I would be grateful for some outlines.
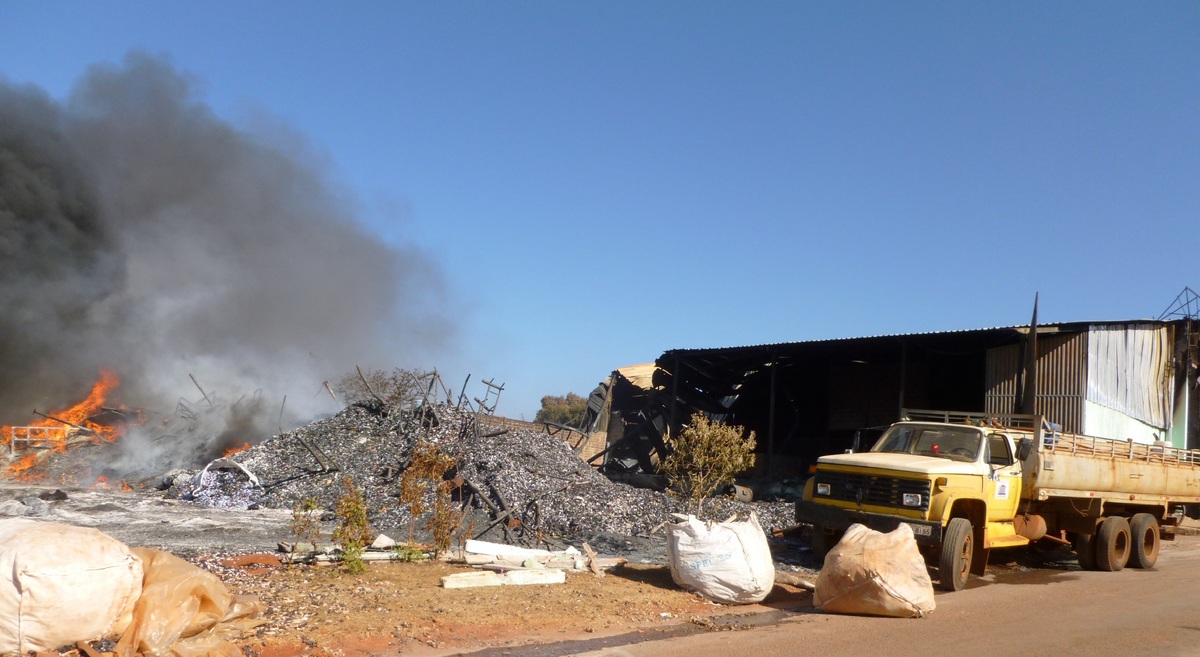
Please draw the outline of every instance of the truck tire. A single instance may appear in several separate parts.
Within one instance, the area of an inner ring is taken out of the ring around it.
[[[1086,570],[1093,571],[1097,569],[1096,556],[1096,546],[1095,535],[1082,534],[1078,533],[1072,537],[1072,546],[1077,555],[1079,565],[1082,570]]]
[[[940,589],[951,592],[958,591],[963,589],[969,576],[974,548],[973,528],[969,520],[962,518],[952,518],[948,524],[944,535],[938,564]]]
[[[1134,514],[1130,522],[1131,540],[1132,549],[1128,565],[1135,568],[1146,569],[1152,568],[1156,562],[1160,546],[1160,535],[1158,521],[1154,516],[1148,513]]]
[[[1124,518],[1119,516],[1109,516],[1100,525],[1095,538],[1096,564],[1098,570],[1113,572],[1121,570],[1128,562],[1131,551],[1131,538],[1129,522]]]
[[[840,536],[835,534],[826,532],[821,526],[814,525],[812,531],[810,542],[811,548],[814,555],[819,560],[823,562],[826,556],[829,552],[840,540]]]

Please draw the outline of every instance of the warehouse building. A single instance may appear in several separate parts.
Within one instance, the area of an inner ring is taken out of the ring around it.
[[[1190,308],[1196,296],[1187,289],[1189,306],[1158,319],[1037,325],[1015,326],[935,333],[893,335],[722,348],[669,350],[653,363],[618,369],[592,397],[595,429],[605,433],[608,449],[599,459],[610,474],[654,471],[654,462],[665,454],[664,436],[675,433],[696,410],[755,432],[760,474],[782,476],[805,473],[819,456],[851,448],[857,439],[864,449],[907,408],[999,413],[1036,412],[1070,432],[1148,443],[1164,441],[1178,448],[1200,448],[1200,324]]]

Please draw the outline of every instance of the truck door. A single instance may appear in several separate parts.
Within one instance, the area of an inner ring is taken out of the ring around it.
[[[988,521],[1009,521],[1015,516],[1020,498],[1022,478],[1020,465],[1014,455],[1011,442],[1005,434],[993,433],[986,438],[986,461],[991,470],[986,487],[988,498]]]

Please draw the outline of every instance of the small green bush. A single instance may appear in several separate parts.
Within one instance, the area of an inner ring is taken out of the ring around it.
[[[335,512],[341,524],[334,530],[332,537],[340,548],[344,567],[349,574],[357,574],[365,571],[365,564],[362,558],[364,548],[372,542],[372,536],[368,521],[365,502],[361,492],[357,488],[349,477],[343,477],[342,482],[343,489],[342,494],[335,502]]]
[[[462,509],[453,503],[454,484],[449,481],[443,481],[436,486],[434,505],[431,516],[427,524],[433,538],[433,553],[435,558],[450,547],[463,516]]]
[[[705,415],[698,412],[691,417],[690,422],[673,442],[673,450],[660,465],[659,470],[665,476],[672,491],[684,498],[689,505],[695,504],[696,516],[701,517],[704,502],[720,487],[731,483],[735,475],[753,466],[753,453],[756,443],[754,431],[746,435],[744,427],[713,422]]]
[[[291,552],[294,557],[297,545],[303,542],[311,543],[315,553],[321,534],[321,530],[318,517],[314,517],[314,512],[321,509],[317,499],[312,497],[300,499],[293,507],[292,518],[289,524],[289,530],[294,539]]]
[[[456,465],[455,459],[441,450],[435,443],[419,443],[413,451],[413,455],[410,463],[401,476],[399,481],[400,491],[399,497],[402,504],[409,508],[409,544],[415,543],[415,520],[426,511],[424,497],[427,490],[441,481],[447,472]]]

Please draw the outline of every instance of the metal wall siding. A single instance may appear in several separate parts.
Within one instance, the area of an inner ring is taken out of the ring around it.
[[[1173,339],[1170,327],[1151,324],[1141,325],[1095,325],[1089,331],[1089,366],[1087,374],[1087,400],[1117,411],[1147,424],[1164,429],[1170,428],[1174,388],[1171,375],[1173,351]]]
[[[1053,422],[1061,424],[1064,431],[1078,432],[1083,424],[1087,382],[1088,335],[1084,333],[1038,335],[1037,382],[1037,396],[1034,409]],[[1015,407],[1021,362],[1021,345],[1009,345],[988,350],[986,373],[986,411],[992,413],[1012,413]]]

